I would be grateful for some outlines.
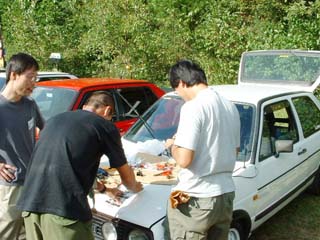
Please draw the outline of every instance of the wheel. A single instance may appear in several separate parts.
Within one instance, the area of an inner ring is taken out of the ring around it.
[[[240,222],[233,220],[231,224],[231,226],[229,230],[228,240],[246,240],[247,238],[246,234],[243,227]]]
[[[313,182],[308,189],[308,193],[309,192],[315,195],[320,196],[320,168],[319,168],[316,173]]]

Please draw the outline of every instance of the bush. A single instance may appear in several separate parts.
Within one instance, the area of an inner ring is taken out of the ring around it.
[[[161,85],[168,85],[167,74],[169,67],[179,59],[186,58],[196,60],[206,71],[210,84],[235,83],[237,79],[237,74],[241,53],[248,50],[271,49],[289,49],[294,48],[319,50],[320,1],[300,1],[254,0],[250,1],[236,0],[225,0],[215,1],[201,0],[197,1],[185,0],[140,0],[136,1],[120,0],[101,1],[97,0],[81,0],[59,1],[46,0],[38,1],[11,1],[10,4],[0,0],[0,7],[1,21],[7,53],[7,58],[14,53],[21,51],[27,52],[38,58],[42,70],[54,67],[48,58],[51,52],[60,52],[64,59],[58,64],[59,70],[70,72],[79,76],[102,76],[146,79]]]

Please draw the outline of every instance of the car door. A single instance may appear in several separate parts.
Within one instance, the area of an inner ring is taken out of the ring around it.
[[[117,114],[116,116],[115,123],[119,129],[121,136],[135,123],[139,116],[140,116],[158,99],[151,89],[145,86],[135,86],[137,87],[118,88],[114,89],[114,95],[116,102],[116,110]]]
[[[113,121],[119,130],[121,135],[122,135],[134,124],[137,119],[139,115],[141,115],[157,100],[157,96],[151,91],[151,89],[145,86],[121,87],[116,88],[113,86],[111,86],[107,89],[98,89],[87,91],[83,94],[81,101],[78,107],[76,107],[80,109],[91,94],[96,91],[106,91],[112,95],[114,99],[115,103],[115,114],[113,117]]]
[[[292,98],[293,105],[299,120],[300,128],[299,126],[300,131],[301,139],[297,145],[297,154],[300,162],[302,163],[298,171],[296,171],[297,176],[300,180],[300,184],[307,182],[313,177],[313,175],[319,167],[320,161],[320,153],[319,149],[320,137],[320,109],[318,100],[313,96],[305,94],[301,94]]]
[[[270,100],[262,103],[260,117],[260,126],[257,156],[256,160],[257,176],[256,175],[257,192],[255,204],[255,210],[256,212],[255,221],[259,221],[268,216],[273,210],[281,205],[289,196],[297,184],[296,168],[300,162],[299,156],[297,153],[297,145],[299,142],[299,138],[296,120],[289,97],[284,97],[277,100]],[[283,140],[292,140],[294,143],[293,152],[281,153],[277,155],[275,149],[275,142],[282,139]]]

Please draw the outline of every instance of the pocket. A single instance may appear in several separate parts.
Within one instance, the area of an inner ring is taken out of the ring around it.
[[[63,217],[55,215],[52,215],[52,221],[56,223],[57,224],[64,226],[69,226],[74,224],[78,222],[78,220],[70,219]]]
[[[214,207],[216,203],[216,201],[217,201],[215,197],[211,197],[207,198],[194,198],[196,208],[198,208],[202,210],[210,210],[214,209]]]
[[[180,238],[183,239],[187,239],[198,240],[202,240],[206,239],[206,236],[204,234],[195,232],[186,232],[185,234],[185,238]]]
[[[21,218],[26,218],[30,216],[31,213],[26,211],[23,211],[21,215],[23,217]]]
[[[233,206],[233,202],[235,197],[235,193],[233,192],[229,192],[231,193],[227,193],[225,194],[226,198],[226,201],[229,205],[231,208]]]
[[[33,117],[29,120],[28,121],[28,128],[29,130],[33,130],[35,124],[33,123],[35,122]]]

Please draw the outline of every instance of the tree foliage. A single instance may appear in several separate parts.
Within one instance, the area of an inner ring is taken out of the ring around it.
[[[320,0],[309,1],[299,0],[250,0],[197,0],[107,0],[16,0],[10,1],[0,0],[0,22],[2,26],[7,57],[16,52],[22,51],[30,53],[38,59],[42,69],[49,69],[53,67],[49,59],[50,52],[60,52],[64,58],[59,64],[59,70],[70,72],[82,76],[103,76],[146,79],[161,85],[167,85],[167,74],[169,67],[179,59],[186,58],[195,60],[204,68],[211,84],[230,83],[236,82],[239,63],[241,53],[248,50],[271,49],[311,49],[315,50],[320,48]]]

